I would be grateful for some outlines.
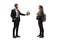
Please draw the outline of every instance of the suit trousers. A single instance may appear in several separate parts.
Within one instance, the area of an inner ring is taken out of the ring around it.
[[[18,32],[19,26],[19,20],[18,19],[14,21],[14,25],[13,32],[13,36],[17,36],[18,36]],[[15,34],[16,32],[16,35]]]

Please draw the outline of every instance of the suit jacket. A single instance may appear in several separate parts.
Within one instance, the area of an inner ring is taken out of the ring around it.
[[[20,20],[20,15],[18,19],[16,16],[16,12],[15,9],[13,9],[11,10],[11,14],[12,22],[16,21],[14,19],[18,20],[19,22]],[[25,14],[22,14],[18,9],[18,13],[21,15],[25,16]]]

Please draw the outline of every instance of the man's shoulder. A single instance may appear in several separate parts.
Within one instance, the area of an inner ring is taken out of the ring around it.
[[[12,11],[16,10],[14,9],[10,10]]]

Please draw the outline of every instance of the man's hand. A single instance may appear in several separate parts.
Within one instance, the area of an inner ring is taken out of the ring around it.
[[[31,14],[30,13],[29,10],[26,14],[27,16]]]

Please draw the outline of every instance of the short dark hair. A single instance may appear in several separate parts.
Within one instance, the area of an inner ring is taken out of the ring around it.
[[[17,3],[13,6],[17,6],[18,4]]]

